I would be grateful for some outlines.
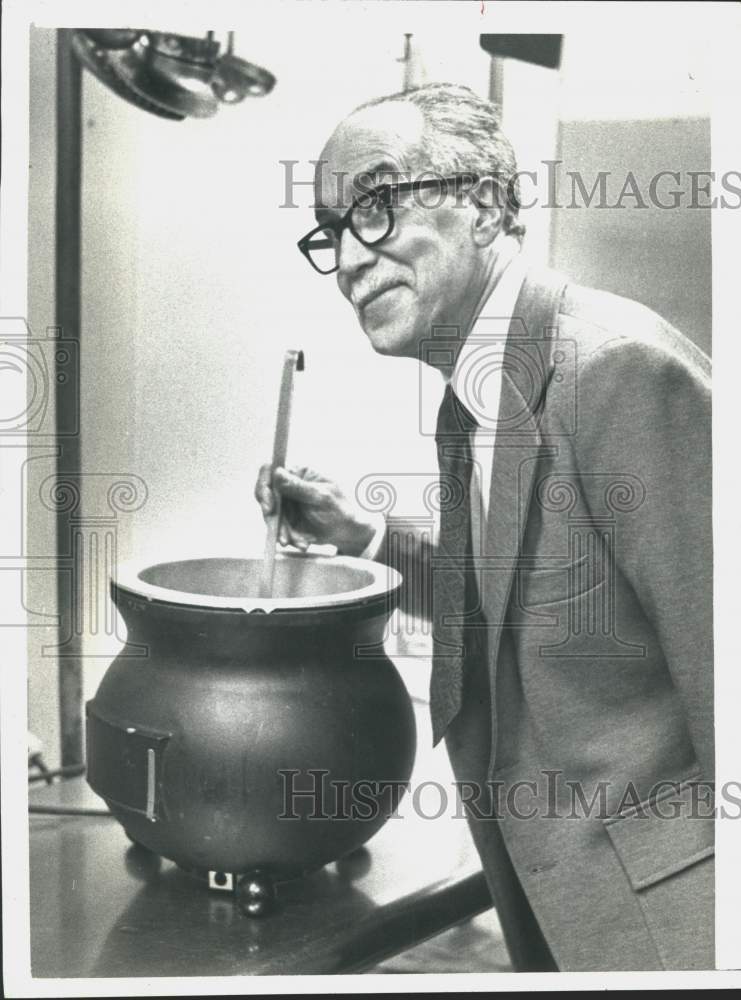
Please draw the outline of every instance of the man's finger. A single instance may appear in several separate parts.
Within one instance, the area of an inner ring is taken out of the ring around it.
[[[326,496],[325,487],[321,484],[305,480],[282,468],[278,467],[273,472],[272,484],[275,489],[279,490],[282,496],[309,506],[318,506],[322,504]]]
[[[289,471],[301,479],[307,481],[312,481],[325,483],[327,482],[327,478],[312,468],[307,466],[291,466]]]
[[[315,540],[314,536],[308,533],[300,531],[289,525],[289,535],[291,543],[300,550],[305,551]]]

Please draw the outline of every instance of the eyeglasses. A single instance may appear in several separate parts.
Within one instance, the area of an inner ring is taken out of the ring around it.
[[[339,219],[319,225],[298,241],[297,246],[317,272],[326,275],[338,270],[339,249],[343,232],[348,228],[356,239],[366,247],[374,247],[384,242],[394,230],[395,219],[392,201],[392,194],[415,193],[420,190],[440,187],[444,194],[451,188],[458,189],[466,184],[475,185],[480,177],[470,174],[462,174],[444,178],[432,178],[418,181],[379,185],[354,199],[347,212]]]

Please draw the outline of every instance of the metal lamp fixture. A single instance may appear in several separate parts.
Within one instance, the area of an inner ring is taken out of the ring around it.
[[[187,117],[208,118],[216,114],[220,103],[233,104],[241,102],[246,96],[262,96],[272,91],[276,78],[266,70],[234,55],[234,32],[229,32],[226,52],[221,53],[221,46],[211,30],[202,38],[141,29],[76,29],[72,34],[72,47],[79,60],[110,89],[131,103],[161,117],[173,120],[182,120]]]

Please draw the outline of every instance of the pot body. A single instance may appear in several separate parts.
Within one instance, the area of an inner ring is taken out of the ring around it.
[[[111,665],[87,710],[88,780],[135,841],[191,870],[239,873],[262,869],[277,879],[296,877],[342,856],[369,840],[396,808],[412,770],[416,740],[413,710],[405,686],[382,646],[384,628],[396,596],[391,590],[365,597],[356,590],[352,599],[312,608],[311,597],[288,598],[269,613],[218,606],[217,594],[206,608],[193,603],[193,594],[183,593],[183,602],[159,599],[120,582],[112,586],[113,597],[128,627],[127,644]],[[174,564],[177,581],[188,579],[187,563]],[[280,566],[284,582],[292,579],[290,558]],[[238,560],[230,560],[232,574],[239,572]],[[336,568],[327,562],[330,578],[336,580]]]

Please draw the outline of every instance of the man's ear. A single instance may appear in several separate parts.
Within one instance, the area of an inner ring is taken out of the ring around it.
[[[480,246],[487,246],[492,243],[501,230],[504,218],[503,205],[503,193],[499,185],[494,178],[482,178],[469,193],[475,212],[472,228],[472,232],[475,243]]]

